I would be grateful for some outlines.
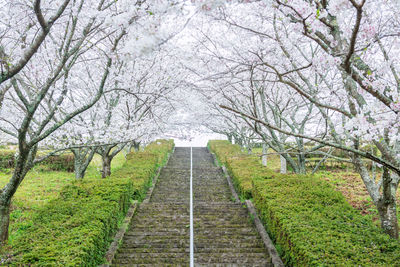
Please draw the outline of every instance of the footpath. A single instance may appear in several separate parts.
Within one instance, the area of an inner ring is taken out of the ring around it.
[[[271,259],[245,207],[241,204],[235,203],[226,179],[220,168],[214,166],[212,155],[204,148],[193,148],[192,155],[193,194],[194,260],[195,266],[272,266]],[[123,241],[113,261],[111,266],[189,266],[190,256],[189,250],[190,242],[189,233],[190,217],[190,148],[176,148],[168,163],[162,170],[149,201],[141,204],[133,218],[129,227],[124,236]]]

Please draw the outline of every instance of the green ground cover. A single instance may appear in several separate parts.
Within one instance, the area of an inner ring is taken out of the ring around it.
[[[391,239],[379,229],[373,221],[370,214],[363,214],[351,205],[348,198],[336,187],[335,183],[343,184],[351,181],[345,181],[326,172],[314,176],[308,175],[281,174],[274,170],[263,167],[256,157],[242,153],[233,153],[230,158],[227,153],[232,145],[227,142],[220,142],[209,141],[209,147],[218,157],[223,159],[236,186],[243,197],[252,198],[263,222],[287,265],[294,266],[399,266],[400,260],[400,242]]]
[[[158,167],[164,163],[168,154],[173,148],[173,141],[158,140],[156,146],[158,150],[152,148],[153,144],[143,151],[129,154],[126,160],[122,152],[112,162],[112,176],[105,179],[100,179],[99,170],[102,162],[97,158],[92,162],[83,181],[76,181],[73,173],[63,172],[45,171],[41,168],[35,167],[26,177],[14,197],[12,205],[9,246],[2,250],[3,260],[9,259],[12,265],[19,266],[25,265],[42,266],[95,266],[100,263],[113,235],[124,216],[132,200],[141,200],[144,196]],[[9,179],[10,171],[0,174],[0,186],[4,186]]]

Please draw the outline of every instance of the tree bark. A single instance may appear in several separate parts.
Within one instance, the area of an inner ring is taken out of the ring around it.
[[[280,159],[281,164],[280,173],[285,174],[287,173],[287,165],[286,160],[281,154]]]
[[[306,162],[304,153],[299,153],[298,158],[298,164],[299,172],[297,173],[304,174],[306,173],[306,169],[305,162]]]
[[[79,180],[84,178],[87,169],[90,163],[91,162],[96,151],[96,148],[92,148],[86,147],[88,148],[83,148],[71,149],[74,155],[74,170],[75,178]]]
[[[391,237],[397,239],[399,238],[399,229],[397,217],[396,196],[396,191],[397,185],[393,181],[388,169],[384,168],[382,177],[383,181],[383,191],[381,196],[377,204],[378,212],[380,217],[382,229]]]
[[[138,142],[134,141],[133,143],[134,151],[137,152],[138,152],[140,148],[140,143],[142,142]]]
[[[377,206],[378,206],[378,210],[380,217],[381,222],[381,226],[385,233],[389,235],[391,237],[397,239],[399,238],[399,230],[397,217],[396,210],[396,203],[391,201],[389,203],[385,203],[382,199]]]
[[[5,245],[8,240],[9,230],[10,210],[10,202],[0,202],[0,242],[2,246]]]
[[[79,180],[84,178],[84,176],[86,168],[82,171],[83,168],[82,167],[83,163],[81,158],[79,154],[79,152],[74,153],[74,170],[75,178]]]
[[[264,143],[263,142],[262,149],[262,162],[263,166],[267,167],[267,158],[268,146]]]
[[[85,170],[82,170],[75,168],[74,173],[75,171],[75,178],[78,180],[80,180],[84,178],[85,174]]]
[[[102,178],[105,178],[111,175],[111,164],[112,158],[108,156],[103,156],[102,159]]]
[[[9,225],[10,209],[11,200],[17,189],[25,177],[27,173],[33,166],[33,162],[37,152],[37,147],[36,145],[30,148],[26,148],[26,144],[24,140],[20,140],[19,149],[19,155],[17,159],[14,171],[9,183],[0,190],[0,243],[2,247],[7,242],[8,238]]]
[[[111,163],[114,157],[120,152],[121,152],[126,145],[126,143],[122,143],[124,144],[114,145],[107,145],[102,147],[98,147],[96,153],[102,156],[102,169],[101,174],[102,172],[102,178],[105,178],[111,175]]]

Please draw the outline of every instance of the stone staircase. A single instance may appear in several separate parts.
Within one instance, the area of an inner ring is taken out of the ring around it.
[[[226,180],[220,168],[214,167],[212,157],[206,148],[193,148],[194,238],[194,258],[195,266],[273,266],[262,241],[249,216],[246,209],[243,205],[232,202],[232,196]],[[190,162],[190,148],[176,148],[167,165],[162,171],[148,203],[142,203],[135,214],[112,264],[114,266],[189,266],[189,204]]]

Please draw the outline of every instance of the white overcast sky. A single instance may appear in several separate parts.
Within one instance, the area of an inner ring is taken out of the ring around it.
[[[220,140],[226,140],[226,138],[224,135],[208,133],[200,133],[196,135],[195,135],[192,141],[187,140],[183,140],[176,138],[174,138],[174,142],[176,147],[191,147],[189,146],[196,147],[206,147],[209,140],[217,139]]]

